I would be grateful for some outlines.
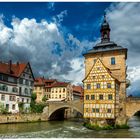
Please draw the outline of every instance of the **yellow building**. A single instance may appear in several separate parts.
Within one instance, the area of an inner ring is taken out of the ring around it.
[[[89,51],[85,54],[84,53],[85,61],[85,79],[83,80],[84,88],[84,117],[89,119],[91,123],[99,123],[99,124],[104,121],[104,122],[113,121],[117,124],[125,124],[126,120],[125,111],[126,86],[126,69],[127,49],[117,45],[117,44],[111,41],[110,40],[110,27],[107,21],[105,16],[104,20],[101,26],[101,42],[97,44]]]
[[[103,64],[99,58],[98,58],[91,70],[87,76],[84,80],[84,93],[85,91],[84,98],[84,117],[87,118],[99,118],[114,119],[115,117],[118,113],[118,107],[119,87],[119,81],[112,76],[110,72]]]
[[[42,77],[38,77],[40,78],[36,78],[34,84],[34,88],[33,93],[37,93],[35,94],[37,95],[36,102],[42,102],[43,97],[46,96],[46,99],[50,99],[51,97],[50,93],[51,95],[51,88],[52,84],[56,82],[56,80],[52,79],[46,79]]]
[[[54,83],[51,87],[51,96],[50,101],[53,100],[59,101],[64,100],[68,101],[71,100],[72,100],[72,87],[70,83],[62,82],[58,82]]]

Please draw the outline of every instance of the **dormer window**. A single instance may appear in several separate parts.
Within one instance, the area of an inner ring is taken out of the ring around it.
[[[115,57],[112,57],[111,60],[111,65],[115,65]]]

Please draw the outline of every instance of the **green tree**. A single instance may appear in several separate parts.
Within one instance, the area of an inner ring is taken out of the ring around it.
[[[36,93],[32,93],[31,96],[31,101],[35,102],[35,101],[37,97]]]
[[[48,100],[47,96],[45,94],[44,97],[42,99],[43,102],[47,102],[45,101]]]
[[[35,93],[34,92],[31,96],[31,101],[30,105],[31,109],[31,112],[36,113],[42,113],[44,108],[46,105],[43,103],[36,103],[35,101],[37,97]],[[45,99],[44,98],[44,100],[45,100]]]
[[[3,114],[8,114],[8,110],[5,108],[3,103],[0,103],[0,113]]]
[[[23,102],[19,102],[18,104],[19,110],[20,113],[24,113],[24,103]]]

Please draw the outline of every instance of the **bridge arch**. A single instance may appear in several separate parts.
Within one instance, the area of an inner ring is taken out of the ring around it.
[[[139,111],[140,111],[140,98],[136,98],[135,96],[135,98],[133,97],[131,98],[127,98],[126,107],[126,115],[128,118],[129,119],[133,116]]]
[[[65,106],[61,105],[63,106],[59,106],[50,111],[49,112],[48,119],[50,120],[55,119],[55,114],[59,117],[60,115],[61,118],[57,118],[60,119],[64,117],[64,116],[66,108],[67,109],[72,109],[77,111],[78,112],[83,116],[83,111],[82,111],[76,107],[68,105],[63,105]],[[62,115],[63,115],[63,116],[62,116]]]
[[[71,101],[55,102],[48,102],[47,106],[43,109],[43,111],[42,115],[45,120],[46,116],[49,121],[51,116],[52,117],[55,113],[58,113],[58,115],[62,115],[63,114],[64,116],[64,110],[70,108],[73,110],[75,110],[75,114],[77,112],[79,112],[78,115],[83,116],[83,100],[73,100],[75,101]]]

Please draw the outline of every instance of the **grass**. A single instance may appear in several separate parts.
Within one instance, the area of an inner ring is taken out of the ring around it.
[[[126,124],[122,125],[117,125],[113,126],[109,125],[107,126],[101,127],[97,125],[93,125],[89,123],[85,123],[82,125],[89,129],[94,130],[107,130],[120,129],[127,129],[130,127]]]

